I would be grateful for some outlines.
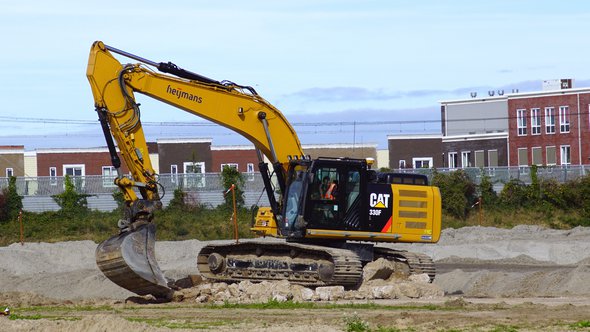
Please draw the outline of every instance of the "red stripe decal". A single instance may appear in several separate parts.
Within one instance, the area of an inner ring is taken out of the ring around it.
[[[381,233],[387,233],[391,232],[391,228],[392,220],[393,216],[391,216],[386,224],[382,230]]]

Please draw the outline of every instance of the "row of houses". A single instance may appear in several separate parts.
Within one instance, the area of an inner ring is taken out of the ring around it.
[[[254,146],[214,146],[211,139],[195,138],[197,139],[159,139],[155,142],[148,143],[149,155],[151,162],[157,173],[174,175],[178,174],[215,173],[221,172],[224,166],[235,167],[239,172],[250,173],[258,172],[258,158]],[[2,176],[59,178],[66,175],[75,176],[92,176],[99,175],[109,178],[115,176],[115,171],[111,164],[110,156],[107,147],[85,148],[39,149],[32,151],[26,151],[24,146],[0,146],[0,170],[5,170]],[[378,160],[377,144],[327,144],[323,145],[303,145],[304,151],[314,159],[320,156],[329,157],[336,157],[371,158]],[[129,171],[123,165],[123,172]],[[382,166],[386,167],[388,163],[384,162]]]
[[[488,167],[492,168],[500,166],[524,167],[533,165],[544,166],[564,166],[589,164],[590,156],[590,88],[572,88],[572,79],[544,81],[541,91],[523,93],[515,90],[511,94],[500,91],[489,91],[487,96],[477,97],[477,93],[471,93],[471,98],[445,101],[440,101],[441,133],[424,135],[388,136],[389,164],[391,168],[417,168],[426,167],[447,168]]]
[[[392,169],[419,168],[452,168],[516,166],[521,167],[533,165],[552,166],[585,165],[590,159],[590,88],[572,88],[572,80],[554,80],[545,82],[541,91],[523,93],[516,91],[509,93],[490,91],[487,96],[479,97],[473,92],[470,99],[440,101],[441,133],[425,135],[391,135],[387,137],[388,143],[387,150],[377,150],[377,144],[339,144],[303,145],[304,151],[312,157],[335,157],[372,158],[376,160],[378,168],[387,167]],[[258,172],[258,160],[254,146],[214,146],[211,139],[198,138],[194,139],[160,139],[148,144],[152,163],[157,172],[162,174],[219,173],[226,164],[236,168],[241,172],[252,173]],[[24,146],[0,146],[0,172],[0,176],[35,177],[59,177],[67,175],[81,176],[100,175],[109,177],[114,175],[107,147],[80,149],[38,149],[34,151],[26,151]]]

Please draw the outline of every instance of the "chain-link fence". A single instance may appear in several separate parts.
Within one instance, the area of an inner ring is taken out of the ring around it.
[[[181,189],[187,192],[222,192],[228,188],[222,188],[221,173],[210,173],[198,174],[193,173],[189,174],[163,174],[158,176],[158,182],[167,194],[177,189]],[[526,183],[531,183],[531,167],[495,167],[493,168],[462,168],[475,184],[479,184],[483,174],[488,175],[494,184],[504,184],[513,179],[518,179]],[[50,196],[64,192],[64,177],[18,177],[16,182],[18,194],[24,196]],[[91,195],[104,194],[111,194],[117,190],[113,177],[93,176],[71,177],[77,192]],[[575,166],[563,166],[537,167],[537,175],[539,179],[553,179],[563,183],[587,175],[590,170],[590,165],[577,165]],[[261,192],[265,189],[260,173],[243,173],[245,180],[244,192]],[[435,169],[400,169],[393,172],[418,173],[426,175],[431,179]],[[8,187],[8,178],[0,178],[0,188]],[[446,173],[458,170],[456,169],[436,169],[437,172]]]

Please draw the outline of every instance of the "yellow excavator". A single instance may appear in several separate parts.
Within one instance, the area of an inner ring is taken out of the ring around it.
[[[118,173],[115,183],[123,193],[125,204],[124,214],[118,223],[120,233],[99,244],[96,251],[97,265],[108,278],[120,286],[140,295],[152,295],[158,298],[170,298],[173,291],[156,262],[154,212],[162,207],[158,177],[151,163],[135,94],[140,93],[226,127],[247,138],[257,149],[261,174],[270,206],[259,208],[252,229],[258,235],[280,237],[285,241],[243,241],[239,243],[206,245],[195,257],[199,272],[209,280],[228,282],[274,280],[285,280],[306,286],[342,285],[352,289],[361,282],[363,265],[382,257],[400,263],[400,273],[411,274],[427,273],[432,280],[435,276],[435,267],[431,258],[423,254],[376,246],[378,242],[436,243],[440,237],[441,223],[441,198],[438,188],[428,185],[427,177],[416,174],[382,173],[371,170],[371,160],[344,158],[322,158],[312,159],[304,154],[297,134],[281,112],[260,96],[253,88],[228,81],[217,81],[181,68],[170,62],[154,62],[98,42],[92,44],[87,69],[87,77],[90,83],[98,116],[114,166]],[[121,64],[113,54],[137,61],[133,64]],[[130,172],[130,177],[121,174],[121,156]]]

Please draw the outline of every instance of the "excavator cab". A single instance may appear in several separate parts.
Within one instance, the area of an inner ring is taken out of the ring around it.
[[[305,237],[307,228],[333,229],[338,230],[358,228],[359,224],[360,209],[362,205],[360,194],[365,187],[367,172],[367,166],[365,160],[353,159],[342,159],[321,158],[314,160],[302,160],[291,162],[287,179],[288,184],[284,198],[283,207],[283,222],[281,226],[281,232],[289,238],[295,239]]]
[[[440,234],[440,194],[439,189],[428,185],[427,177],[419,174],[379,173],[371,170],[366,160],[347,158],[319,158],[315,160],[303,160],[291,163],[287,178],[288,184],[283,204],[281,234],[294,241],[307,242],[314,240],[343,242],[348,240],[394,242],[437,242]]]

